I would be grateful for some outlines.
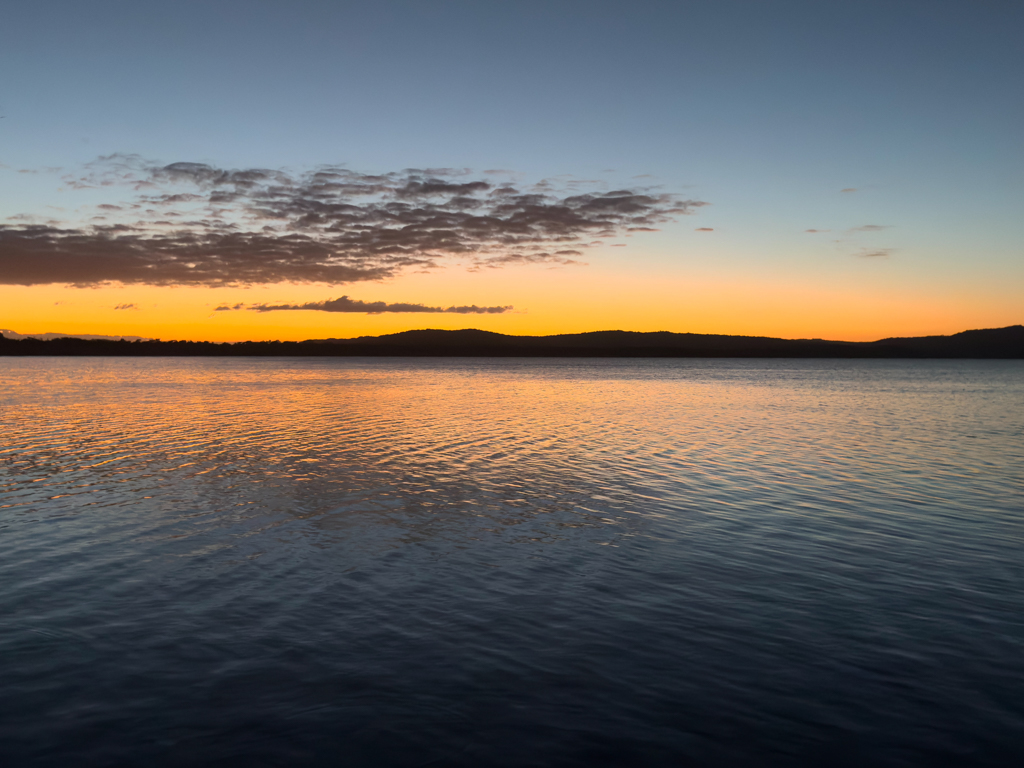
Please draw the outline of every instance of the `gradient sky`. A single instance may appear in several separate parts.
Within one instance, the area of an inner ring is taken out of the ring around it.
[[[1024,45],[1024,3],[997,0],[904,2],[378,2],[42,2],[5,8],[0,46],[0,327],[24,333],[61,332],[220,340],[345,337],[427,327],[475,327],[509,333],[555,333],[618,328],[846,339],[941,333],[1024,322]]]

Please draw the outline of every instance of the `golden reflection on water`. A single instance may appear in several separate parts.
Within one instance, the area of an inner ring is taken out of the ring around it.
[[[732,505],[814,486],[816,493],[892,472],[894,466],[918,467],[923,442],[934,457],[924,475],[999,470],[984,459],[985,441],[942,445],[935,437],[962,418],[961,401],[949,394],[950,386],[983,387],[986,379],[955,363],[912,366],[893,382],[890,363],[790,361],[520,361],[74,359],[9,361],[2,391],[6,443],[0,458],[18,477],[2,489],[0,509],[38,504],[42,495],[67,507],[97,503],[105,492],[127,483],[139,498],[162,497],[188,487],[195,506],[256,505],[315,520],[322,531],[343,525],[339,519],[373,514],[382,520],[412,505],[435,522],[485,517],[490,525],[508,527],[528,517],[553,513],[560,526],[631,526],[630,514],[664,515],[663,502],[685,505],[687,489],[704,495],[702,514],[729,514]],[[1006,430],[1004,414],[980,412],[981,430]],[[925,500],[936,492],[926,481],[900,489]]]
[[[7,359],[0,380],[0,649],[11,661],[0,701],[18,702],[0,721],[0,738],[18,739],[26,756],[56,748],[77,756],[98,732],[107,734],[93,764],[122,764],[124,754],[176,758],[184,766],[195,744],[232,756],[292,765],[295,744],[363,745],[377,766],[396,743],[405,744],[401,765],[419,764],[430,749],[446,764],[537,764],[587,765],[588,750],[608,734],[642,753],[651,746],[701,765],[722,764],[718,747],[736,745],[760,756],[765,749],[828,743],[838,722],[861,734],[882,733],[906,755],[926,754],[940,737],[968,750],[994,721],[1019,742],[1013,684],[1021,673],[1019,561],[1024,485],[1024,365],[1016,362],[880,361],[656,361]],[[493,733],[514,734],[495,751]]]

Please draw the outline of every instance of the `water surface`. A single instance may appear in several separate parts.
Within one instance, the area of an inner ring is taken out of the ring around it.
[[[357,765],[377,766],[812,765],[1008,765],[1024,758],[1024,363],[1014,361],[134,359],[4,359],[0,365],[0,753],[26,766]]]

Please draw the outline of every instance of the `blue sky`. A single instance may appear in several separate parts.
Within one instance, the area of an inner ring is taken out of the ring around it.
[[[517,179],[569,178],[602,180],[605,188],[652,186],[711,203],[698,213],[645,237],[628,264],[639,271],[681,270],[727,278],[735,273],[810,279],[819,271],[833,280],[878,281],[894,289],[920,281],[990,293],[996,302],[1024,288],[1024,166],[1022,78],[1024,74],[1024,4],[1017,2],[660,2],[383,2],[21,3],[5,11],[0,46],[0,217],[64,208],[59,217],[112,192],[61,190],[61,176],[112,153],[134,154],[163,164],[190,160],[227,168],[309,168],[330,162],[368,173],[435,167],[513,170]],[[859,255],[885,252],[884,274]],[[695,227],[715,229],[702,239]]]

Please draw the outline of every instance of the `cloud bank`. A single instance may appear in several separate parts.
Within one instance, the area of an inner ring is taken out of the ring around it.
[[[134,156],[114,155],[101,158],[80,175],[63,177],[67,187],[130,195],[95,206],[91,217],[84,222],[36,221],[21,215],[0,226],[0,284],[28,285],[62,283],[84,286],[108,283],[212,286],[286,282],[345,283],[389,278],[409,269],[430,269],[453,257],[467,261],[473,269],[521,263],[573,264],[586,248],[626,232],[651,230],[708,203],[642,188],[579,193],[580,183],[543,181],[528,187],[498,180],[486,172],[479,179],[463,169],[411,169],[374,176],[331,165],[300,174],[268,169],[230,170],[188,161],[161,165]]]
[[[339,298],[301,304],[280,304],[276,305],[264,304],[239,304],[218,306],[214,311],[244,310],[263,312],[286,310],[310,310],[343,313],[362,313],[371,314],[394,313],[444,313],[467,314],[501,314],[512,310],[513,306],[503,306],[481,307],[476,305],[441,307],[433,307],[421,304],[404,303],[366,302],[342,296]]]

